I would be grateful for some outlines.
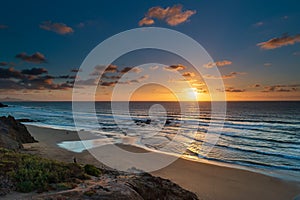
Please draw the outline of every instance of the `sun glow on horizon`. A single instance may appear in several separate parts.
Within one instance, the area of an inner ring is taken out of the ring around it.
[[[196,88],[187,88],[183,90],[185,91],[184,92],[186,96],[186,100],[191,101],[198,101],[198,97],[199,93],[198,93]]]

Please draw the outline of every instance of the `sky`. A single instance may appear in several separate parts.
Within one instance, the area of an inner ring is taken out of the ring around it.
[[[223,81],[225,87],[218,89],[226,93],[226,99],[230,101],[267,100],[300,100],[300,10],[300,1],[296,0],[250,0],[210,1],[206,0],[164,1],[85,1],[78,2],[60,1],[12,1],[1,2],[0,26],[0,99],[14,99],[44,101],[67,101],[72,100],[73,85],[75,80],[82,83],[81,87],[86,91],[92,86],[96,86],[95,99],[107,101],[111,100],[114,93],[114,100],[156,101],[191,100],[207,101],[211,99],[212,93],[217,92],[209,90],[206,81]],[[121,56],[108,66],[98,63],[89,74],[90,78],[82,79],[79,69],[87,55],[100,43],[110,37],[121,32],[140,27],[160,27],[178,31],[190,37],[202,45],[213,60],[198,66],[192,66],[189,62],[171,52],[149,49],[134,51]],[[219,70],[220,76],[215,76],[211,74],[198,74],[194,67]],[[84,94],[78,94],[80,100],[86,100]],[[97,77],[102,69],[102,77]],[[134,92],[127,98],[129,91]]]

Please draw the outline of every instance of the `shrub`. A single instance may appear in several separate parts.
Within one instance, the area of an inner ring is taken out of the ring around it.
[[[25,192],[25,193],[33,191],[35,188],[34,184],[32,183],[34,182],[28,181],[24,181],[19,183],[18,182],[17,189],[20,193],[21,192]]]
[[[72,183],[74,179],[84,180],[89,178],[85,171],[89,171],[92,175],[100,174],[100,170],[91,165],[88,168],[88,170],[75,163],[68,164],[68,163],[59,162],[43,158],[33,155],[18,153],[13,152],[0,149],[0,167],[1,165],[0,175],[4,175],[9,177],[15,185],[17,191],[24,192],[30,192],[36,190],[41,192],[49,190],[53,184],[58,184],[57,188],[74,188],[76,183]]]
[[[77,185],[75,183],[71,183],[67,182],[68,183],[58,183],[54,186],[56,190],[60,190],[58,191],[72,189],[76,187]]]
[[[99,169],[92,165],[88,164],[87,163],[84,167],[85,173],[92,176],[99,176],[101,173],[100,169]]]

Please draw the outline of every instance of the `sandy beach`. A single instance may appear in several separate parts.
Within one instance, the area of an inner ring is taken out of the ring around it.
[[[271,200],[294,199],[298,195],[300,195],[300,183],[291,182],[245,170],[192,161],[180,158],[168,166],[152,173],[154,175],[169,179],[183,187],[197,194],[200,199],[208,199],[206,200],[219,199],[225,200],[234,199],[273,199]],[[93,157],[88,151],[84,151],[81,153],[75,153],[59,147],[57,144],[64,141],[78,141],[79,138],[76,132],[46,128],[42,128],[30,125],[26,125],[31,134],[40,143],[25,144],[25,151],[40,155],[49,158],[67,162],[73,162],[75,156],[78,163],[87,163],[99,166],[103,165]],[[135,152],[145,152],[145,150],[134,146],[122,145],[124,149]]]

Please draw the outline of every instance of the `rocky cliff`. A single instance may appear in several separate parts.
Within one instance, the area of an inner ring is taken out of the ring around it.
[[[10,116],[7,117],[3,116],[4,117],[0,117],[0,147],[6,148],[9,149],[14,149],[14,150],[23,148],[23,143],[30,143],[37,142],[30,134],[25,126],[16,120],[14,117]]]

